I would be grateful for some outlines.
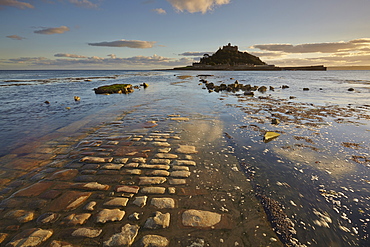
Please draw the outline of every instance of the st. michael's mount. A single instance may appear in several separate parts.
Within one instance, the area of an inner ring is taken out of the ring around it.
[[[310,66],[286,67],[278,67],[274,65],[269,65],[262,61],[261,61],[259,57],[250,54],[246,52],[241,52],[238,50],[238,46],[233,46],[229,43],[228,45],[218,49],[213,55],[206,54],[201,58],[199,63],[195,63],[191,66],[173,68],[176,70],[229,70],[234,71],[238,70],[242,71],[255,70],[267,71],[274,70],[272,71],[289,70],[316,70],[323,71],[328,69],[322,65]]]

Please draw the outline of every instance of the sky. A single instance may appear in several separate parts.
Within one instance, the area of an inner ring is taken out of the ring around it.
[[[206,53],[211,54],[224,45],[230,44],[238,46],[240,51],[244,51],[260,57],[262,61],[279,66],[298,66],[313,65],[338,66],[370,66],[370,0],[209,0],[0,0],[0,69],[162,69],[190,65],[198,60]]]

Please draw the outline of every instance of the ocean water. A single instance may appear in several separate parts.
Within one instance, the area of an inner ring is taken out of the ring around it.
[[[91,125],[114,120],[115,116],[139,108],[145,109],[148,120],[155,120],[167,114],[178,114],[199,119],[218,119],[221,123],[222,133],[227,133],[224,149],[214,151],[236,156],[239,161],[240,169],[254,186],[256,193],[266,196],[280,203],[283,210],[293,224],[292,235],[297,246],[369,246],[370,200],[370,143],[370,71],[146,71],[103,70],[99,71],[0,71],[0,157],[25,144],[56,132],[67,126],[88,118]],[[250,85],[274,87],[265,93],[256,92],[253,98],[244,96],[242,92],[208,92],[200,82],[200,77],[216,84],[237,82]],[[139,85],[145,82],[151,85],[146,89],[140,89],[129,95],[96,95],[93,89],[106,84],[125,83]],[[282,135],[270,142],[263,142],[263,131],[277,131]],[[286,119],[276,126],[269,124],[274,116]],[[82,100],[75,102],[73,96],[79,96]],[[290,86],[282,90],[283,85]]]

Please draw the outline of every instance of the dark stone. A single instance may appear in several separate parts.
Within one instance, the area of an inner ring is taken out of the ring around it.
[[[348,91],[354,91],[354,88],[349,88]]]
[[[134,91],[131,84],[115,84],[111,85],[108,85],[99,87],[94,89],[95,93],[98,94],[106,94],[121,93],[126,94],[131,93]]]
[[[303,88],[303,91],[309,91],[309,88]]]

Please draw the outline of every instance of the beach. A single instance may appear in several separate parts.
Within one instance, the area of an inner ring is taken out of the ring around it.
[[[367,246],[369,242],[369,215],[370,163],[369,149],[370,89],[369,72],[311,71],[246,72],[190,71],[139,71],[59,72],[44,73],[24,74],[2,76],[2,102],[13,102],[3,107],[1,168],[0,245],[25,246],[27,241],[34,241],[34,246],[283,246]],[[138,85],[148,82],[149,88],[138,87],[132,94],[95,95],[93,88],[118,82]],[[207,83],[231,85],[240,84],[268,88],[264,92],[256,90],[253,96],[247,95],[244,90],[216,91],[207,89]],[[264,135],[268,131],[280,134],[274,139],[266,142]],[[81,96],[81,101],[75,102],[73,96]]]

